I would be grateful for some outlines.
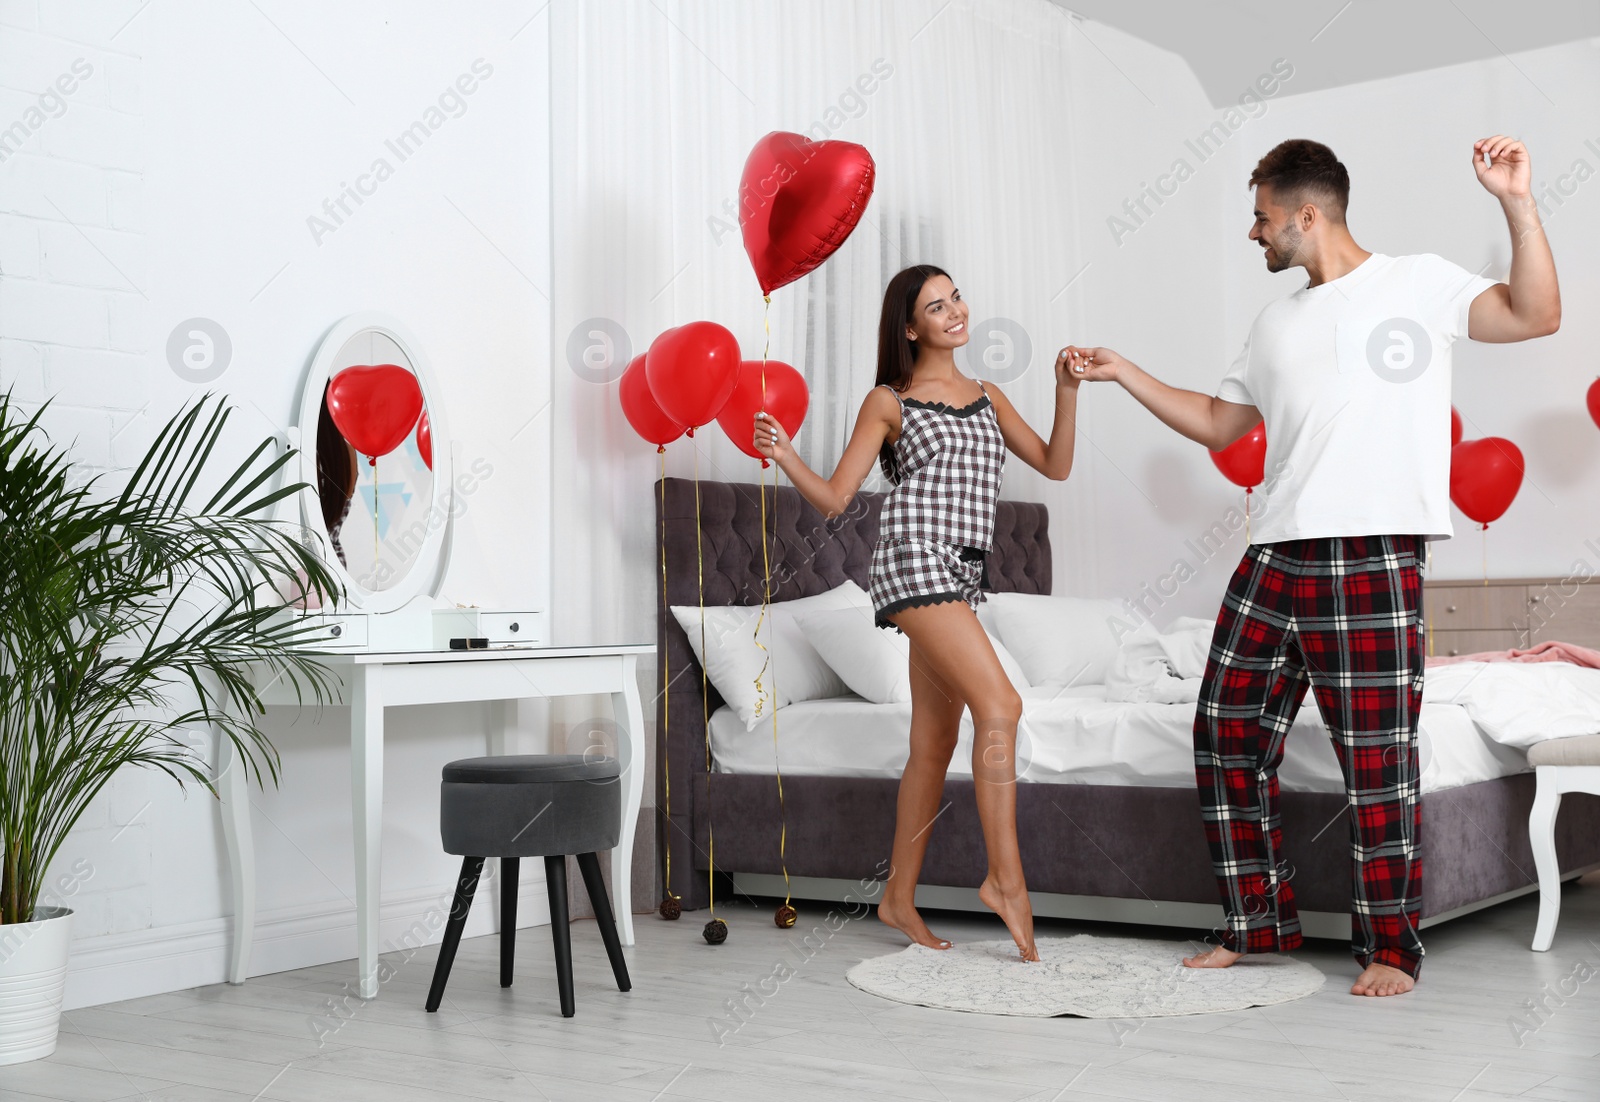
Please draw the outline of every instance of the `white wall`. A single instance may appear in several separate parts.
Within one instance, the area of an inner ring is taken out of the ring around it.
[[[1224,196],[1234,185],[1231,151],[1254,141],[1278,104],[1275,96],[1226,119],[1210,106],[1191,70],[1177,56],[1101,25],[1088,22],[1082,29],[1097,49],[1081,51],[1085,63],[1072,77],[1073,112],[1085,169],[1076,177],[1083,312],[1066,320],[1074,343],[1110,346],[1176,385],[1208,390],[1220,372],[1227,289],[1220,270],[1218,243],[1224,232]],[[1179,613],[1213,612],[1224,581],[1245,542],[1241,530],[1208,566],[1184,546],[1239,502],[1239,496],[1213,468],[1204,450],[1164,428],[1118,388],[1088,384],[1080,388],[1078,462],[1065,490],[1077,509],[1051,519],[1056,555],[1055,591],[1072,596],[1109,596],[1132,603],[1128,622],[1164,621]],[[1161,584],[1179,558],[1190,560],[1198,576],[1174,593],[1161,593]],[[1197,152],[1194,142],[1220,121],[1223,129]],[[1259,72],[1268,74],[1276,57],[1263,56]]]
[[[549,603],[549,280],[547,19],[511,2],[448,9],[422,1],[321,6],[7,0],[0,16],[0,126],[17,117],[80,56],[92,70],[59,117],[47,119],[0,168],[0,376],[30,402],[57,396],[47,424],[91,468],[127,466],[170,413],[202,391],[168,366],[166,336],[184,318],[213,318],[232,338],[233,361],[216,383],[236,403],[240,450],[294,422],[300,378],[323,332],[342,315],[377,308],[404,318],[432,359],[465,463],[484,457],[495,471],[467,503],[445,597],[455,601],[542,607]],[[77,893],[69,1007],[222,979],[228,899],[216,809],[208,797],[147,773],[124,770],[69,839],[57,867],[85,859],[94,872]],[[347,710],[333,708],[267,724],[283,756],[282,786],[254,799],[261,910],[255,972],[348,957],[354,953]],[[386,941],[447,899],[458,861],[439,852],[436,772],[443,761],[484,751],[482,708],[402,709],[389,719],[384,873]],[[493,69],[403,163],[383,143],[418,119],[479,58]],[[330,232],[315,233],[306,221],[382,156],[395,171]],[[542,870],[530,869],[525,921],[542,920]],[[540,717],[525,709],[521,727],[538,738]],[[487,931],[492,918],[482,906],[475,926]]]

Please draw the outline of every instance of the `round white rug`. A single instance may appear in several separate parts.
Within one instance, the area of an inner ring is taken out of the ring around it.
[[[1197,950],[1193,943],[1099,937],[1081,933],[1070,938],[1038,938],[1039,963],[1023,963],[1010,939],[957,944],[946,951],[913,945],[899,953],[864,961],[847,972],[849,982],[863,991],[899,1002],[974,1013],[1039,1017],[1142,1018],[1221,1012],[1288,1002],[1316,993],[1326,978],[1316,967],[1282,956],[1247,956],[1227,969],[1189,969],[1180,962]]]

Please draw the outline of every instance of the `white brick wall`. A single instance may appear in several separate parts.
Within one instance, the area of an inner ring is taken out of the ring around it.
[[[0,0],[0,387],[9,387],[26,406],[53,400],[44,424],[56,441],[74,444],[77,462],[96,470],[126,464],[138,433],[126,431],[148,399],[150,372],[164,371],[150,339],[149,266],[144,232],[139,58],[128,49],[136,35],[121,34],[143,0]],[[74,939],[148,929],[152,922],[152,843],[148,817],[153,783],[145,771],[125,768],[92,802],[63,851],[92,869],[68,902],[75,909]]]
[[[86,466],[102,469],[122,460],[114,439],[144,406],[150,371],[162,370],[150,355],[149,264],[143,232],[140,60],[129,48],[137,36],[123,34],[143,0],[0,0],[0,382],[27,404],[53,399],[44,424],[56,439],[75,442],[75,457]]]

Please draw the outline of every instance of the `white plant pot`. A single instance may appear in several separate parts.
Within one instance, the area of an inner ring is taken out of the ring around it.
[[[33,922],[0,925],[0,1066],[47,1057],[55,1051],[66,980],[72,910],[64,907],[38,907]]]

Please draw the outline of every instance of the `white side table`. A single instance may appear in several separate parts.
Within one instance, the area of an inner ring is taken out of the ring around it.
[[[623,808],[620,841],[611,856],[613,903],[622,944],[634,945],[630,884],[633,840],[643,792],[645,763],[642,712],[635,673],[637,656],[655,651],[652,644],[581,647],[538,647],[473,651],[364,652],[318,655],[338,677],[337,702],[349,704],[359,989],[362,998],[377,996],[385,708],[405,705],[514,700],[604,693],[611,697],[617,729],[617,754],[621,767]],[[235,934],[230,957],[229,980],[237,985],[246,979],[255,919],[255,867],[248,788],[229,741],[222,738],[218,766],[218,787],[235,904]],[[262,699],[270,706],[302,706],[291,689],[276,684],[265,689]],[[489,734],[489,754],[505,753],[504,724]]]

